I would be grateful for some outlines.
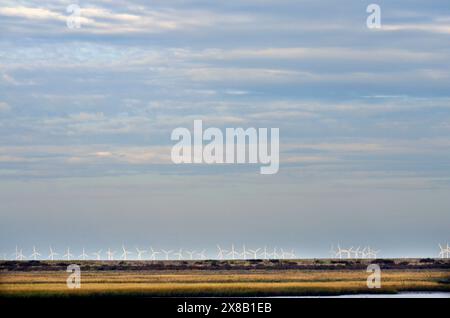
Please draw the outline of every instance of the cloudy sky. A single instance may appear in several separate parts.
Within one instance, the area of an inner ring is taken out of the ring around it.
[[[450,240],[450,9],[447,0],[375,1],[381,6],[382,29],[368,29],[366,7],[374,1],[254,0],[54,1],[0,1],[0,253],[12,253],[16,244],[29,250],[32,245],[96,249],[122,245],[170,248],[213,248],[216,243],[294,248],[300,257],[327,256],[331,243],[347,246],[370,245],[382,250],[381,256],[436,256],[438,243]],[[232,166],[175,165],[170,162],[171,130],[180,126],[191,128],[194,119],[203,119],[205,127],[275,127],[280,129],[280,172],[275,175],[259,175],[259,165]],[[81,6],[80,29],[67,28],[67,8],[71,3]]]

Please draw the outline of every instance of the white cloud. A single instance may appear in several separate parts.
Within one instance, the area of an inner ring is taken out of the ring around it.
[[[383,24],[381,29],[379,30],[386,31],[415,31],[435,33],[442,34],[450,34],[450,25],[446,24],[429,24],[426,23],[422,24]]]

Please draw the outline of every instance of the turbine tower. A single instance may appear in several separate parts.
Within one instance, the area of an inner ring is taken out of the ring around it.
[[[96,252],[91,253],[95,256],[96,260],[101,260],[101,254],[102,250],[101,249]]]
[[[204,248],[202,251],[198,253],[199,259],[204,259],[208,258],[206,256],[206,251]]]
[[[151,247],[150,248],[150,252],[151,250],[150,257],[152,260],[156,260],[156,255],[161,253],[155,250]]]
[[[137,255],[137,259],[140,260],[142,260],[142,255],[146,253],[146,250],[141,250],[138,248],[136,248]]]
[[[260,252],[261,248],[258,248],[255,250],[250,249],[247,251],[251,254],[249,255],[253,255],[253,259],[258,259],[258,255],[257,257],[259,250]]]
[[[86,260],[89,256],[89,255],[85,253],[85,249],[83,246],[82,250],[82,254],[79,255],[79,256],[82,260]]]
[[[223,250],[219,245],[217,245],[218,251],[218,257],[221,261],[222,260],[224,259],[227,252],[224,248]]]
[[[185,253],[189,255],[189,259],[192,260],[193,260],[193,257],[196,252],[195,250],[191,251],[186,250]]]
[[[230,255],[233,261],[234,260],[235,260],[237,255],[238,257],[239,255],[239,253],[235,250],[234,245],[233,243],[231,246],[231,247],[230,251],[228,255]]]
[[[114,254],[116,253],[115,251],[111,251],[111,250],[109,247],[106,253],[107,254],[107,258],[109,261],[114,260]]]
[[[173,255],[177,257],[178,260],[182,260],[183,258],[183,250],[181,248],[177,251],[179,252],[174,253]]]
[[[167,250],[169,251],[162,249],[161,250],[163,253],[164,254],[166,255],[166,260],[169,260],[169,254],[170,254],[174,251],[172,250]]]
[[[245,244],[243,244],[242,252],[241,256],[242,254],[242,259],[245,260],[246,260],[247,255],[248,253],[246,249]]]
[[[37,260],[37,257],[40,256],[41,256],[41,254],[37,252],[36,248],[35,247],[34,245],[33,247],[33,254],[32,252],[31,256],[33,260]]]
[[[51,246],[48,248],[50,249],[50,253],[48,258],[53,261],[55,256],[59,255],[58,253],[54,252]]]
[[[440,250],[439,257],[445,259],[445,258],[449,258],[450,251],[450,247],[448,243],[447,243],[445,247],[441,247],[443,246],[440,244],[439,245]]]
[[[123,244],[122,246],[122,250],[123,252],[121,256],[122,256],[122,259],[126,261],[127,259],[128,261],[128,255],[130,255],[133,253],[130,251],[126,250],[125,246]]]
[[[263,259],[268,259],[269,255],[268,251],[267,250],[267,246],[264,246],[264,248],[262,254]]]
[[[15,255],[15,259],[18,260],[24,260],[25,258],[25,257],[22,252],[22,249],[19,250],[17,246],[16,245]]]
[[[63,255],[64,258],[69,261],[73,255],[73,254],[70,253],[70,248],[68,247],[66,251],[66,254]]]

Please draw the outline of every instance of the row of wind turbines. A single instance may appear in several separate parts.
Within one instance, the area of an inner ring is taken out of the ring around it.
[[[369,246],[361,248],[361,247],[354,249],[354,247],[346,248],[341,248],[339,244],[337,245],[337,249],[336,251],[332,245],[330,252],[332,256],[332,258],[347,259],[375,259],[380,251],[381,250],[374,250]]]
[[[175,250],[155,249],[151,246],[148,250],[137,248],[134,250],[128,250],[124,244],[118,252],[109,248],[105,251],[99,250],[87,253],[84,247],[80,255],[74,255],[69,247],[62,254],[58,253],[50,246],[48,254],[40,254],[34,245],[32,251],[28,257],[23,253],[23,249],[16,247],[15,252],[8,258],[7,254],[3,254],[3,259],[28,260],[110,260],[196,260],[215,259],[224,260],[229,259],[233,260],[262,259],[294,259],[297,257],[293,249],[288,251],[276,248],[269,249],[266,245],[262,248],[249,249],[244,245],[240,248],[236,248],[233,243],[230,248],[225,249],[217,244],[217,252],[215,257],[211,257],[205,249],[199,251],[179,249]],[[338,243],[336,250],[332,244],[330,252],[332,258],[347,259],[374,259],[378,257],[380,250],[374,250],[370,246],[354,248],[355,247],[343,248]],[[439,245],[440,250],[438,258],[450,259],[450,247],[448,242],[445,246]]]
[[[118,252],[109,248],[104,252],[101,250],[87,253],[84,247],[80,255],[76,255],[72,253],[70,248],[68,247],[63,254],[57,253],[50,245],[48,254],[43,255],[33,246],[32,252],[28,257],[23,253],[23,249],[19,249],[16,245],[15,253],[11,255],[14,260],[41,260],[45,259],[50,260],[140,260],[203,260],[208,259],[207,250],[205,249],[199,251],[193,250],[184,250],[181,248],[177,250],[169,250],[161,249],[157,250],[151,247],[147,250],[145,249],[135,248],[135,250],[128,250],[123,244],[121,248]],[[274,248],[270,250],[266,246],[263,248],[250,249],[243,245],[241,249],[236,248],[233,243],[229,249],[225,249],[217,245],[217,256],[212,258],[221,260],[230,259],[235,260],[240,259],[244,260],[251,259],[292,259],[296,258],[294,250],[286,251],[281,248],[280,249]],[[3,259],[7,259],[6,254]]]
[[[450,247],[448,242],[444,248],[440,243],[439,246],[440,250],[439,257],[442,258],[446,258],[446,259],[450,258]]]

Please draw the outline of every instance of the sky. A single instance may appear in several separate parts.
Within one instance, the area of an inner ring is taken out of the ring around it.
[[[330,245],[375,247],[383,257],[438,256],[438,243],[450,242],[450,7],[447,0],[351,1],[226,0],[84,1],[0,1],[0,255],[13,253],[16,244],[29,253],[31,246],[96,250],[119,246],[204,249],[213,252],[216,244],[294,249],[299,257],[328,257]],[[280,170],[274,175],[259,175],[259,165],[175,165],[170,161],[171,133],[177,126],[192,129],[194,119],[202,119],[204,127],[260,127],[280,129]],[[381,7],[381,29],[368,29],[366,7],[373,2]],[[67,28],[68,9],[71,4],[80,5],[80,28]]]

